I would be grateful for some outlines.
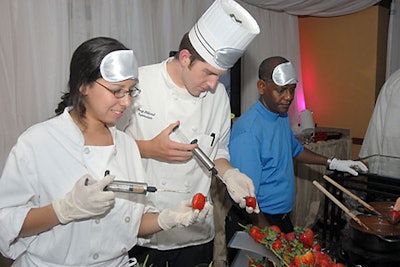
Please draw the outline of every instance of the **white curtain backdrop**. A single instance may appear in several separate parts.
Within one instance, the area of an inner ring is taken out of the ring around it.
[[[2,115],[0,119],[0,167],[2,171],[8,153],[20,134],[30,126],[54,116],[54,110],[62,94],[66,89],[69,72],[69,63],[72,53],[81,42],[96,36],[107,36],[116,38],[135,51],[140,65],[154,63],[162,60],[168,56],[169,51],[177,49],[182,35],[188,31],[205,10],[212,4],[213,0],[55,0],[1,0],[0,5],[0,75],[1,87],[0,110]],[[356,1],[340,0],[296,0],[238,0],[257,20],[262,31],[250,45],[243,58],[242,67],[242,112],[254,103],[258,97],[256,85],[258,67],[262,60],[270,56],[281,55],[294,62],[300,78],[299,86],[296,92],[296,98],[303,98],[297,15],[309,14],[323,16],[346,14],[358,11],[373,5],[378,0],[360,0]],[[297,123],[297,101],[293,102],[290,112],[292,123]]]
[[[256,6],[266,9],[277,11],[282,11],[294,15],[305,15],[327,17],[344,15],[357,12],[369,7],[381,0],[351,0],[353,1],[345,0],[276,0],[243,0],[243,1]]]

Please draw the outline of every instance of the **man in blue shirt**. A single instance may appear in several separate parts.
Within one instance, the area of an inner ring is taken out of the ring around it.
[[[241,212],[235,206],[230,210],[227,220],[227,238],[233,235],[234,231],[238,230],[237,225],[238,221],[248,223],[262,227],[270,225],[278,225],[285,234],[294,230],[289,214],[292,210],[295,196],[295,189],[293,159],[306,163],[326,165],[328,169],[348,172],[354,175],[358,175],[355,169],[367,171],[367,167],[359,161],[345,160],[339,160],[335,158],[328,158],[317,154],[309,150],[297,141],[291,129],[287,112],[294,97],[297,81],[296,71],[291,63],[283,57],[271,57],[264,60],[259,67],[259,78],[257,85],[260,96],[259,100],[234,123],[230,137],[229,149],[231,160],[231,164],[252,179],[255,187],[257,201],[262,212],[258,214],[248,215]]]

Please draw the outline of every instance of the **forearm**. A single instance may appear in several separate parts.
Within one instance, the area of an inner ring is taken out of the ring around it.
[[[48,230],[52,228],[60,223],[53,209],[52,205],[50,205],[40,208],[32,208],[28,213],[23,224],[20,232],[18,237],[26,237],[39,234]]]
[[[218,175],[219,174],[221,178],[225,172],[229,169],[234,168],[227,159],[223,158],[219,158],[214,161],[215,165],[215,167],[218,171]]]
[[[157,213],[144,213],[142,217],[139,229],[139,231],[138,235],[141,236],[145,236],[151,234],[153,234],[162,230],[158,223],[158,218],[159,214]]]
[[[136,143],[138,147],[142,158],[154,158],[155,156],[153,152],[152,151],[152,147],[151,140],[136,140]]]
[[[306,148],[304,148],[303,152],[295,159],[303,163],[314,164],[322,165],[326,165],[327,160],[328,158],[324,156],[318,154]]]

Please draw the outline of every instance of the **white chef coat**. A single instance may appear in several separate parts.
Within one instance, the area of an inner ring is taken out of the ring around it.
[[[178,87],[171,79],[166,70],[166,64],[171,58],[161,63],[139,68],[140,81],[138,85],[142,92],[135,100],[135,108],[129,124],[124,130],[138,140],[149,140],[156,136],[170,124],[180,120],[179,128],[190,141],[197,139],[200,148],[212,159],[225,158],[229,160],[228,146],[230,126],[230,106],[229,99],[224,86],[219,83],[216,89],[202,93],[199,97],[194,97],[184,88]],[[211,180],[210,172],[194,158],[185,163],[167,163],[147,158],[143,161],[149,183],[161,188],[191,191],[187,194],[181,193],[158,192],[149,198],[159,210],[174,206],[182,200],[191,199],[195,193],[199,192],[209,196]],[[213,239],[214,233],[213,219],[211,215],[204,224],[195,224],[186,228],[175,228],[153,234],[149,240],[140,239],[138,244],[161,250],[172,249],[201,244],[208,242]],[[170,138],[175,141],[182,142],[175,133],[171,133]]]
[[[359,155],[361,157],[365,157],[378,154],[379,155],[395,156],[400,157],[400,76],[400,70],[398,70],[390,76],[383,86],[380,92],[371,118],[367,129]]]
[[[115,205],[107,215],[64,225],[58,225],[47,231],[30,237],[22,238],[17,238],[28,211],[32,208],[45,206],[51,203],[54,199],[62,197],[71,190],[78,179],[88,173],[98,180],[103,178],[105,170],[109,170],[118,180],[143,181],[145,175],[140,158],[140,154],[136,145],[129,136],[113,127],[109,128],[113,137],[114,145],[102,147],[85,146],[83,135],[70,116],[67,108],[64,113],[49,120],[32,126],[20,136],[16,144],[12,149],[4,168],[0,181],[0,249],[3,254],[16,260],[13,266],[36,266],[40,267],[71,266],[94,266],[98,267],[127,266],[128,257],[127,252],[136,244],[139,225],[142,215],[147,208],[144,195],[117,195]]]

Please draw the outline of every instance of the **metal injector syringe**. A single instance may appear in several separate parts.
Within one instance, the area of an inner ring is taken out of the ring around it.
[[[166,189],[158,189],[154,186],[150,186],[146,183],[142,182],[136,182],[128,181],[114,180],[113,182],[108,185],[104,188],[104,191],[109,191],[127,193],[141,194],[145,194],[149,192],[153,193],[158,191],[163,192],[185,193],[190,193],[187,191],[174,190]],[[109,171],[106,171],[105,175],[109,175]]]
[[[192,152],[196,157],[211,173],[222,181],[223,181],[219,175],[218,176],[218,171],[215,167],[215,165],[213,161],[202,151],[200,147],[195,147]],[[182,142],[188,144],[194,144],[198,142],[197,138],[190,142],[186,136],[185,136],[179,128],[179,125],[172,129],[181,141]]]
[[[114,181],[105,187],[104,190],[107,191],[119,192],[128,193],[141,194],[145,194],[148,192],[156,192],[157,188],[153,186],[148,186],[147,183],[136,182],[122,181],[118,180],[114,180]]]

